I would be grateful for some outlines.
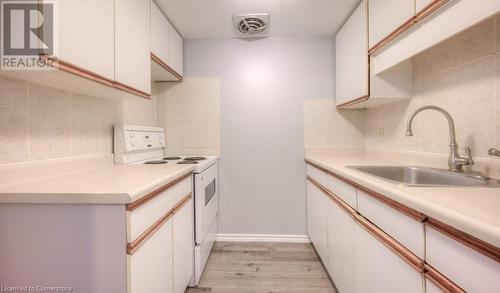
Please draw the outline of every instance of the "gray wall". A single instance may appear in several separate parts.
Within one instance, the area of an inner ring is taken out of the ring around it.
[[[303,99],[333,99],[335,90],[334,75],[334,42],[332,37],[291,38],[269,38],[257,40],[225,39],[207,39],[185,40],[185,76],[190,77],[217,77],[221,79],[221,160],[219,185],[221,196],[220,233],[255,234],[302,234],[306,232],[304,163],[303,104]]]

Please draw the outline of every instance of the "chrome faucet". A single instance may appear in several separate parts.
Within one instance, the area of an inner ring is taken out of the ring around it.
[[[463,166],[468,165],[473,165],[474,163],[472,157],[470,148],[466,146],[465,150],[468,158],[461,157],[458,150],[458,145],[456,141],[456,137],[455,126],[453,119],[447,111],[442,108],[435,106],[430,106],[425,106],[418,109],[409,117],[407,124],[406,132],[406,136],[413,136],[412,123],[416,115],[421,112],[427,110],[435,110],[439,112],[445,116],[447,120],[449,125],[450,139],[450,153],[448,161],[449,170],[456,172],[464,172]]]

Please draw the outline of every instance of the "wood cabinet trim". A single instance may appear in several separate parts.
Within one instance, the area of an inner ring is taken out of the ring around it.
[[[426,221],[426,225],[427,225],[436,230],[472,249],[496,261],[496,262],[500,262],[500,248],[497,247],[477,238],[459,230],[449,225],[435,219],[430,218]]]
[[[311,177],[307,175],[307,179],[317,187],[345,212],[350,216],[354,218],[357,213],[356,211],[339,197],[335,194],[323,186],[318,182]]]
[[[156,55],[152,52],[150,53],[151,59],[151,60],[158,64],[161,67],[173,75],[180,81],[184,80],[183,79],[183,76],[178,73],[173,69],[169,66],[162,60]]]
[[[365,95],[355,99],[341,104],[336,106],[337,109],[346,109],[346,108],[354,105],[368,100],[369,99],[369,95]],[[369,88],[369,83],[368,86]]]
[[[442,290],[447,293],[463,293],[467,292],[454,283],[431,266],[425,262],[424,267],[424,277],[428,280],[429,280],[437,286]]]
[[[50,66],[54,68],[71,74],[80,77],[99,83],[106,86],[114,88],[118,90],[124,91],[134,95],[139,96],[146,99],[151,99],[151,94],[145,92],[121,83],[98,74],[78,66],[54,56],[40,55],[40,58],[43,58],[49,61]]]
[[[135,240],[132,242],[127,244],[127,254],[132,255],[149,239],[173,216],[192,198],[192,193],[189,193],[170,210],[154,223]]]
[[[405,247],[361,215],[356,213],[355,221],[367,231],[371,234],[387,247],[410,265],[414,269],[419,272],[424,272],[424,261],[418,257]]]
[[[131,212],[145,204],[158,196],[165,191],[171,188],[178,183],[191,176],[193,172],[189,172],[187,173],[182,175],[170,182],[166,184],[154,191],[138,199],[131,203],[126,205],[126,211]]]
[[[419,258],[405,247],[372,223],[361,215],[335,194],[319,183],[311,177],[307,175],[307,179],[317,187],[336,204],[368,232],[371,234],[392,251],[405,261],[416,270],[419,272],[423,272],[424,268],[424,261]]]
[[[422,22],[425,18],[429,16],[438,10],[451,0],[435,0],[428,5],[393,31],[391,33],[368,50],[368,55],[374,55],[380,51],[393,41],[416,26],[420,22]]]
[[[354,182],[320,166],[306,159],[307,163],[361,190],[370,196],[418,221],[423,222],[432,227],[467,246],[472,249],[500,263],[500,248],[486,242],[464,232],[452,227],[451,226],[415,210],[407,206],[388,198],[381,194],[364,187],[359,184]]]

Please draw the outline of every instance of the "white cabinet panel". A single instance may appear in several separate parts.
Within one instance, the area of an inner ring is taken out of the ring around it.
[[[378,227],[407,248],[420,258],[424,259],[425,242],[424,235],[424,225],[416,220],[407,216],[379,201],[362,191],[358,189],[357,201],[358,199],[358,212],[368,219]]]
[[[129,228],[127,235],[128,242],[131,242],[135,240],[159,219],[170,211],[174,206],[176,204],[192,191],[192,178],[190,175],[189,177],[169,188],[149,202],[132,211],[127,213]]]
[[[372,70],[375,75],[429,48],[492,15],[500,11],[500,1],[488,0],[462,0],[460,1],[449,1],[454,5],[447,5],[431,16],[427,18],[419,24],[410,32],[405,34],[385,48],[372,59]]]
[[[103,76],[114,81],[114,0],[97,0],[75,1],[64,0],[58,1],[59,9],[59,52],[58,57],[72,64]]]
[[[147,93],[151,93],[151,79],[150,50],[151,46],[150,35],[150,2],[146,0],[115,0],[115,77],[116,81]]]
[[[369,95],[368,82],[368,43],[367,20],[367,1],[365,0],[359,5],[336,35],[336,104],[339,105],[364,96]]]
[[[157,231],[132,255],[128,256],[129,267],[128,288],[128,293],[157,292],[164,292],[166,293],[173,292],[173,273],[172,266],[173,260],[172,251],[173,247],[172,234],[173,223],[170,219]]]
[[[167,64],[180,75],[183,76],[183,40],[179,33],[175,29],[170,23],[169,28],[169,55]]]
[[[433,0],[415,0],[415,13],[419,13],[421,11],[427,6],[433,2],[435,1]]]
[[[173,219],[173,253],[174,287],[174,293],[184,293],[193,275],[194,255],[194,234],[193,229],[194,225],[193,206],[193,201],[191,198],[181,209],[174,214]],[[160,291],[143,291],[146,292],[162,292]]]
[[[371,48],[393,32],[400,26],[414,16],[415,12],[415,0],[369,0],[369,47]]]
[[[339,292],[346,293],[350,293],[355,292],[355,237],[354,233],[356,224],[351,216],[350,216],[335,203],[332,201],[327,205],[328,233],[327,232],[328,239],[328,264],[327,269]]]
[[[369,292],[398,293],[402,292],[409,293],[423,293],[423,282],[422,275],[367,231],[361,226],[358,223],[355,227],[355,262],[356,292]]]
[[[306,174],[311,177],[320,184],[326,187],[328,187],[328,174],[318,168],[315,167],[309,164],[307,164],[306,167]]]
[[[426,262],[448,278],[453,282],[468,292],[500,292],[500,263],[493,260],[444,235],[431,227],[427,226],[426,231]]]
[[[319,255],[325,266],[327,265],[327,212],[328,200],[327,196],[323,194],[321,190],[308,180],[307,182],[307,231],[310,238]]]
[[[328,175],[328,181],[326,187],[332,192],[345,202],[355,210],[357,206],[356,199],[356,195],[357,191],[355,187],[339,179],[332,175]]]
[[[169,29],[170,25],[166,18],[155,3],[151,0],[151,52],[161,59],[163,62],[167,63],[169,55]]]

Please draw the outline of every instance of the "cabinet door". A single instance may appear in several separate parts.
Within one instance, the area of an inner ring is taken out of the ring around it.
[[[59,9],[59,52],[58,57],[72,64],[100,75],[114,81],[114,0],[86,0],[84,1],[64,0],[58,1]]]
[[[400,26],[413,17],[415,13],[415,0],[369,0],[369,47],[371,48],[393,32]]]
[[[346,293],[355,292],[355,265],[354,261],[355,257],[355,237],[354,233],[356,222],[355,224],[354,219],[350,216],[335,203],[331,200],[327,207],[328,227],[328,264],[327,269],[339,292]]]
[[[159,228],[133,255],[128,256],[129,267],[128,286],[128,293],[155,292],[173,292],[173,259],[172,255],[173,243],[172,233],[173,225],[172,219],[168,221]]]
[[[364,96],[369,95],[368,82],[368,53],[367,10],[367,4],[366,0],[359,5],[344,25],[336,35],[336,102],[337,106]]]
[[[476,292],[480,293],[495,292],[500,292],[500,263],[488,257],[449,237],[429,226],[426,226],[426,262],[448,278],[453,282],[468,292]]]
[[[150,37],[150,2],[147,0],[115,0],[115,80],[125,85],[142,91],[147,93],[151,92],[150,46],[151,48]]]
[[[179,33],[175,29],[170,23],[169,26],[169,55],[167,64],[180,75],[183,76],[183,40]]]
[[[415,13],[419,13],[421,11],[427,6],[433,2],[435,1],[433,0],[415,0]]]
[[[193,227],[194,229],[193,200],[191,199],[178,211],[173,215],[173,258],[174,280],[174,293],[184,293],[193,275],[194,269],[194,234]]]
[[[355,276],[356,280],[355,282],[356,292],[371,292],[398,293],[402,292],[409,293],[419,293],[423,292],[423,280],[421,274],[388,248],[360,225],[356,223],[355,228]]]
[[[151,0],[151,52],[153,53],[164,62],[168,64],[169,44],[169,28],[170,26],[166,18],[156,4]]]
[[[327,265],[327,213],[327,209],[328,199],[319,188],[309,181],[307,181],[307,226],[308,234],[311,240],[311,241],[318,253],[325,266]]]

